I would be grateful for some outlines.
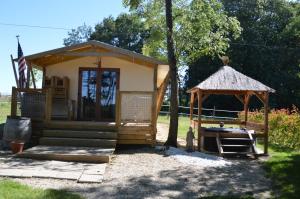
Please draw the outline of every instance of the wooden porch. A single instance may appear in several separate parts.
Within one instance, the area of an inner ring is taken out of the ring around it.
[[[71,107],[66,105],[69,111],[67,117],[64,119],[57,120],[53,115],[53,107],[55,106],[52,95],[53,89],[49,88],[41,89],[27,89],[12,87],[11,110],[11,116],[14,117],[19,116],[32,118],[33,134],[33,142],[37,145],[39,139],[45,136],[45,132],[50,129],[63,132],[70,131],[100,131],[117,132],[117,136],[116,139],[118,144],[154,144],[156,139],[156,121],[157,117],[156,112],[156,99],[155,92],[149,92],[117,91],[115,121],[110,122],[100,121],[77,121],[69,115],[73,115]],[[128,111],[142,112],[138,109],[145,107],[140,107],[131,100],[135,100],[136,96],[140,96],[145,102],[143,104],[148,103],[148,110],[143,110],[143,114],[134,114],[128,115],[124,112]],[[25,94],[30,94],[29,100],[24,99]]]

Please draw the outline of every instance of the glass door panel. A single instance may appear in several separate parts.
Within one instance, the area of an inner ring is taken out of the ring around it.
[[[81,82],[79,82],[81,87],[79,91],[79,103],[80,101],[79,108],[79,118],[82,120],[96,120],[97,116],[96,114],[97,96],[97,70],[91,69],[84,69],[80,71],[80,78]]]
[[[115,121],[116,103],[117,90],[118,82],[118,72],[113,70],[103,69],[101,70],[100,87],[100,116],[101,120],[108,121]]]

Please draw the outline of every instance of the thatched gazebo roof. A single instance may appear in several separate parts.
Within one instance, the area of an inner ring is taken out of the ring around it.
[[[189,90],[189,92],[193,91],[194,90],[217,91],[222,91],[226,93],[226,91],[230,91],[245,92],[251,91],[258,92],[266,92],[271,93],[275,92],[275,90],[250,77],[247,76],[237,71],[231,67],[226,65],[226,66],[221,67],[220,69],[205,80],[196,86]]]

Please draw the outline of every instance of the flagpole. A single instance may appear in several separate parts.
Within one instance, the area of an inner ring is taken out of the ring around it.
[[[29,64],[26,62],[27,67],[26,74],[27,72],[26,77],[27,75],[26,80],[26,88],[28,89],[30,85],[30,78],[31,66],[30,62]],[[17,35],[16,36],[18,43],[19,46],[19,37],[21,36]]]
[[[10,55],[12,64],[12,66],[14,73],[16,84],[17,88],[20,88],[17,74],[14,60],[12,55]]]

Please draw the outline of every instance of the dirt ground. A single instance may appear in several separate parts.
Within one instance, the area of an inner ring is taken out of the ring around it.
[[[198,198],[203,196],[224,195],[244,195],[248,194],[252,195],[256,198],[266,198],[270,197],[271,189],[271,184],[270,180],[266,178],[260,160],[230,160],[232,164],[221,168],[215,167],[193,166],[182,163],[170,156],[166,156],[165,152],[156,148],[146,147],[132,147],[128,148],[121,148],[117,150],[112,161],[108,166],[104,175],[104,181],[100,184],[80,184],[73,181],[44,179],[15,179],[18,181],[32,186],[46,188],[67,189],[78,193],[87,198],[95,199],[102,198]],[[158,135],[162,141],[165,137],[165,132],[164,135]],[[167,129],[159,125],[158,129]]]

